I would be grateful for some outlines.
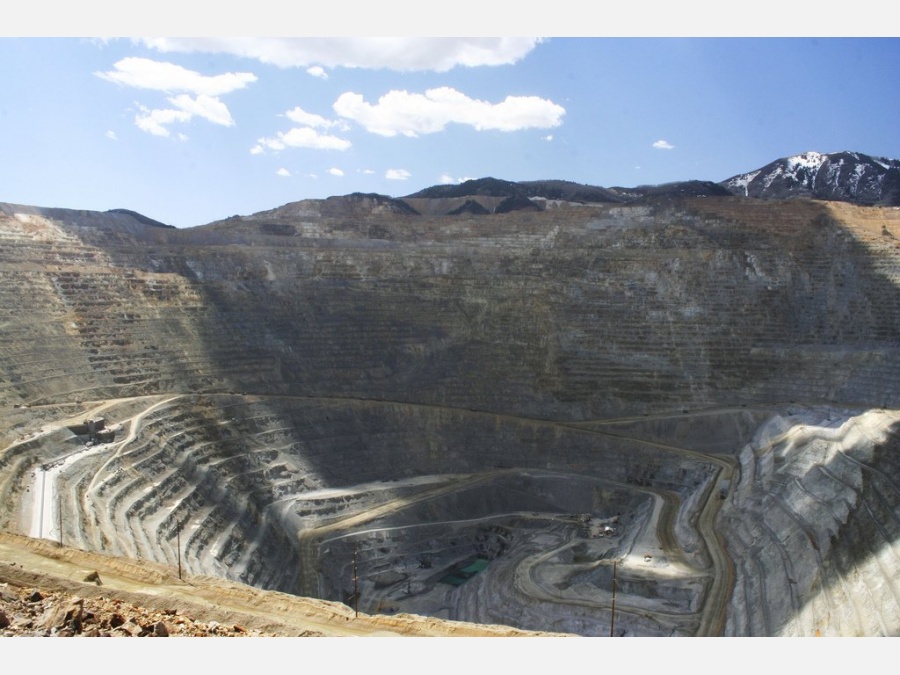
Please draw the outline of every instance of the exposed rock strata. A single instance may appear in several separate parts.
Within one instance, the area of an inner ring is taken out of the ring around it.
[[[898,634],[900,613],[894,589],[899,478],[894,464],[900,403],[900,246],[884,232],[900,232],[900,214],[890,209],[708,198],[627,206],[608,204],[499,215],[421,216],[363,194],[345,203],[310,201],[184,231],[149,226],[121,213],[85,214],[3,205],[0,221],[0,400],[6,429],[0,453],[1,528],[94,551],[157,561],[270,589],[354,603],[354,560],[364,612],[403,612],[588,635],[609,634],[615,560],[618,632],[634,635]],[[119,426],[113,441],[89,444],[72,430],[94,415]]]

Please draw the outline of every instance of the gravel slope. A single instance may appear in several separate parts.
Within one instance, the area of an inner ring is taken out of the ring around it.
[[[178,576],[177,570],[157,563],[106,556],[58,546],[53,542],[0,532],[0,635],[47,636],[83,635],[88,636],[288,636],[295,637],[384,636],[478,637],[483,636],[531,637],[559,635],[524,631],[506,627],[446,621],[411,615],[373,616],[358,614],[346,605],[268,591],[210,577]]]

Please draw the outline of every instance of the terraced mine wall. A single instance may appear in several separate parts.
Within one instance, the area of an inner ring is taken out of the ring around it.
[[[900,370],[900,212],[835,204],[710,198],[617,206],[562,205],[543,211],[456,217],[389,212],[361,199],[308,201],[183,231],[154,226],[130,216],[0,204],[0,401],[4,435],[0,447],[0,527],[93,550],[164,562],[266,588],[355,603],[365,612],[406,612],[591,635],[751,635],[890,635],[900,633],[897,442]],[[75,433],[99,416],[115,431],[101,439]]]

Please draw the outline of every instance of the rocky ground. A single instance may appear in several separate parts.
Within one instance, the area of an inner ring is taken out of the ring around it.
[[[179,575],[176,569],[149,561],[136,561],[63,547],[54,542],[0,532],[0,636],[54,637],[77,636],[92,637],[376,637],[419,636],[430,637],[543,637],[563,634],[524,631],[504,626],[448,621],[408,614],[382,615],[358,614],[347,605],[252,588],[246,585],[206,576]]]
[[[5,583],[0,589],[0,636],[49,637],[246,637],[276,636],[275,634],[245,628],[237,624],[224,624],[214,620],[200,621],[174,608],[163,610],[142,607],[110,597],[83,598],[73,594],[13,586]],[[306,631],[300,636],[322,636],[316,631]]]

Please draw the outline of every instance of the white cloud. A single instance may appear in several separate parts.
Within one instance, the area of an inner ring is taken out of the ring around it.
[[[370,169],[365,169],[361,172],[365,175],[374,175],[376,172],[374,170]]]
[[[110,130],[105,133],[105,137],[111,140],[115,141],[119,140],[115,132],[111,130]]]
[[[552,134],[546,135],[548,136],[543,137],[543,140],[550,142],[553,140],[554,136]]]
[[[408,171],[404,169],[388,169],[385,174],[385,178],[389,180],[406,180],[411,177],[412,174]]]
[[[464,177],[455,178],[447,174],[442,174],[439,178],[439,184],[460,184],[469,180],[473,180],[473,178],[468,176]]]
[[[205,37],[201,38],[152,38],[143,40],[144,44],[161,52],[188,52],[225,53],[254,59],[281,67],[311,67],[321,69],[338,67],[376,69],[389,69],[399,71],[447,71],[455,67],[494,66],[512,64],[523,58],[543,40],[533,37],[321,37],[285,38],[253,38]]]
[[[218,98],[202,94],[194,98],[185,93],[175,97],[169,98],[168,101],[189,115],[201,117],[211,122],[224,126],[234,126],[234,121],[227,107]]]
[[[138,112],[135,117],[135,124],[142,130],[157,136],[167,137],[171,134],[165,126],[177,122],[184,122],[189,121],[191,117],[190,113],[182,110],[166,109],[156,109],[152,110],[139,105]]]
[[[288,147],[319,149],[345,150],[352,146],[349,140],[326,134],[322,134],[310,127],[295,127],[286,132],[278,132],[275,137],[262,138],[258,140],[258,144],[251,149],[251,154],[261,154],[265,149],[280,151]]]
[[[291,176],[291,172],[287,169],[282,167],[277,170],[276,173],[279,176],[285,177],[289,177]]]
[[[345,131],[349,126],[344,122],[339,120],[329,120],[319,115],[305,111],[301,107],[297,106],[285,112],[284,116],[293,122],[302,126],[292,128],[286,132],[278,132],[274,137],[260,138],[255,146],[251,148],[251,154],[262,154],[266,150],[281,151],[288,147],[299,147],[315,149],[331,149],[344,150],[352,146],[351,141],[332,135],[320,133],[317,129],[336,127]]]
[[[305,71],[310,75],[322,79],[328,79],[328,75],[326,71],[320,66],[312,66]]]
[[[219,96],[243,88],[257,80],[253,73],[229,73],[213,76],[206,76],[171,63],[136,57],[127,57],[114,64],[114,71],[95,72],[98,77],[114,83],[132,87],[167,92],[187,92],[212,96]]]
[[[316,127],[322,127],[327,128],[338,124],[338,122],[329,120],[319,115],[307,112],[298,106],[285,112],[285,116],[292,121],[303,126]]]
[[[343,177],[345,175],[344,171],[338,168],[332,168],[328,170],[328,173],[333,176],[339,177]]]
[[[560,125],[565,109],[551,101],[532,96],[509,96],[498,104],[473,99],[449,86],[427,90],[424,94],[411,94],[406,91],[393,90],[378,99],[376,104],[367,103],[360,94],[346,92],[338,98],[333,107],[338,115],[358,122],[370,132],[389,137],[399,134],[412,137],[442,131],[449,123],[466,124],[478,130],[513,131],[530,128],[546,128]]]
[[[656,141],[652,144],[652,148],[668,150],[674,149],[675,146],[671,145],[670,143],[666,141],[661,139]]]
[[[174,64],[135,57],[129,57],[114,63],[114,70],[94,73],[100,78],[120,85],[175,94],[166,100],[177,109],[150,109],[139,105],[140,111],[135,119],[136,125],[143,130],[158,136],[170,136],[166,126],[178,122],[187,122],[196,116],[222,126],[234,126],[234,121],[227,106],[217,97],[245,87],[258,79],[251,73],[230,73],[214,76],[206,76]],[[181,140],[187,140],[182,133]]]

